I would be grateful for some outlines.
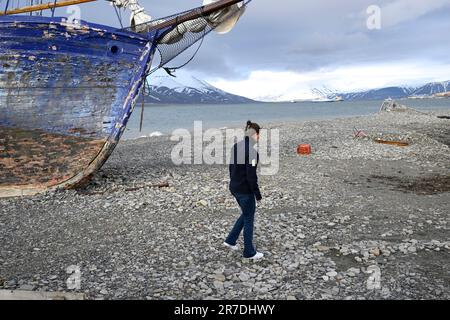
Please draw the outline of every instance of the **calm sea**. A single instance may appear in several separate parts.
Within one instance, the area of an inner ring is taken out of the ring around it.
[[[141,112],[140,106],[136,108],[129,122],[123,139],[132,139],[157,133],[166,135],[171,134],[174,129],[182,128],[193,131],[194,121],[203,121],[203,129],[214,128],[234,127],[244,125],[248,119],[262,124],[270,122],[287,121],[302,121],[328,119],[340,118],[372,114],[378,112],[383,101],[349,101],[336,103],[264,103],[233,105],[145,105],[144,110],[144,118],[142,132],[139,131],[139,127]],[[404,104],[421,111],[440,110],[446,115],[450,115],[450,99],[426,99],[416,100],[410,99],[408,100],[399,100],[399,103]]]

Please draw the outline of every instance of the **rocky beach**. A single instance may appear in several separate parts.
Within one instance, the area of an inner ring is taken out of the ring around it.
[[[450,111],[424,113],[406,109],[401,112],[382,112],[375,115],[320,121],[273,123],[261,125],[280,130],[280,168],[277,175],[259,177],[264,200],[258,205],[255,229],[255,246],[266,255],[262,261],[250,262],[242,258],[241,253],[228,250],[221,245],[239,213],[237,205],[228,190],[228,169],[226,165],[173,165],[170,154],[175,143],[165,136],[122,141],[106,164],[86,188],[48,193],[31,197],[0,199],[0,289],[34,291],[83,293],[86,299],[375,299],[450,299],[450,243],[448,226],[450,209],[450,120],[437,116],[450,115]],[[80,270],[80,286],[70,291],[67,285],[72,265]],[[311,143],[312,155],[299,156],[295,151],[300,143]],[[407,142],[407,146],[378,143],[374,140]]]

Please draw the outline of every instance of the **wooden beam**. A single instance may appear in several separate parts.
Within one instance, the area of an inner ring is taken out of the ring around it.
[[[86,300],[86,295],[83,293],[75,293],[53,292],[36,291],[14,290],[0,290],[0,300]]]
[[[220,1],[207,5],[200,7],[200,10],[194,10],[190,11],[183,15],[176,17],[172,19],[150,27],[148,30],[149,31],[157,29],[162,29],[167,27],[174,26],[178,25],[187,21],[196,19],[215,12],[222,9],[226,8],[230,6],[245,1],[243,0],[220,0]]]
[[[0,12],[0,15],[8,15],[24,13],[51,9],[61,7],[91,2],[98,1],[96,0],[68,0],[64,1],[58,2],[53,1],[46,4],[40,4],[29,6],[27,6],[20,8],[9,10],[5,12],[4,11]]]

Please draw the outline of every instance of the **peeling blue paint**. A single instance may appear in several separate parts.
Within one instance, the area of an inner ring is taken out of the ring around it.
[[[155,47],[151,42],[158,31],[143,35],[84,22],[77,26],[69,25],[60,18],[17,16],[0,16],[0,127],[9,128],[17,128],[100,141],[105,140],[104,144],[90,160],[89,166],[79,168],[79,172],[63,184],[69,186],[75,184],[94,172],[106,161],[121,137],[135,104],[154,55]],[[61,159],[62,165],[74,159]],[[0,175],[0,187],[3,180]],[[0,162],[0,174],[2,169]]]
[[[150,53],[144,51],[149,40],[141,36],[131,35],[95,25],[82,24],[81,28],[68,28],[49,19],[48,24],[42,23],[45,18],[15,17],[1,17],[0,25],[0,125],[34,129],[41,129],[51,132],[67,134],[74,128],[82,128],[96,137],[109,137],[116,126],[120,126],[127,109],[124,105],[135,80],[135,76],[141,77],[145,69],[146,58],[142,62],[142,57]],[[104,118],[108,118],[109,123],[106,127]]]

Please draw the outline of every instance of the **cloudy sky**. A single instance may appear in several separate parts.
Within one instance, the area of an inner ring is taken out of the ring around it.
[[[233,31],[225,35],[211,34],[204,43],[200,53],[185,70],[225,90],[253,98],[290,99],[307,97],[311,89],[326,87],[332,90],[347,92],[393,85],[420,85],[427,82],[450,80],[450,0],[342,0],[338,1],[322,0],[307,1],[295,0],[253,0],[246,12]],[[160,17],[200,5],[203,0],[140,0],[153,17]],[[81,6],[83,19],[115,26],[119,25],[113,9],[103,1]],[[381,28],[370,30],[367,25],[368,19],[373,22],[373,12],[367,9],[374,5],[380,8]],[[175,67],[189,57],[182,57],[172,63]],[[123,19],[128,22],[126,15]]]

